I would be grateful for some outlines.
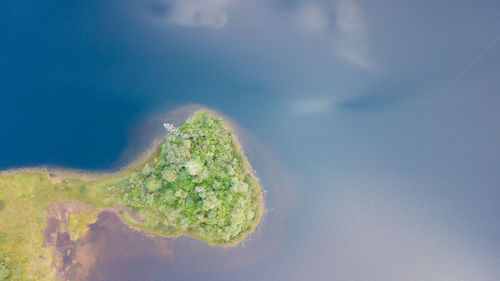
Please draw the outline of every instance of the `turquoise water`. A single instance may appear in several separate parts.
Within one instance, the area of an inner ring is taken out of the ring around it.
[[[0,169],[26,166],[51,165],[93,170],[116,169],[141,152],[156,133],[154,117],[188,103],[202,104],[228,115],[247,132],[243,145],[265,188],[268,211],[261,226],[244,247],[229,250],[209,247],[190,238],[158,241],[116,230],[117,240],[105,242],[112,232],[97,227],[95,241],[115,246],[116,252],[104,252],[90,280],[137,280],[139,275],[151,280],[498,280],[500,264],[500,189],[500,145],[500,80],[499,1],[459,2],[444,1],[259,1],[152,1],[23,1],[4,2],[0,9]],[[162,245],[168,251],[158,254],[153,245]]]

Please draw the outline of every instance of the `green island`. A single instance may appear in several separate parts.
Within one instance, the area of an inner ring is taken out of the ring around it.
[[[71,255],[71,243],[60,243],[60,241],[73,242],[84,236],[87,231],[87,225],[95,222],[100,211],[116,212],[131,228],[157,235],[171,237],[182,235],[189,235],[215,245],[233,245],[243,240],[258,224],[263,210],[260,186],[230,127],[207,111],[197,111],[177,128],[169,123],[164,124],[167,133],[159,146],[145,159],[114,173],[98,174],[40,168],[9,170],[0,172],[0,280],[53,280],[63,278],[67,267],[63,258]]]

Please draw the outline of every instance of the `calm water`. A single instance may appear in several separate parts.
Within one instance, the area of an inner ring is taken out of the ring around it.
[[[162,129],[155,125],[170,117],[163,113],[189,103],[203,104],[227,115],[244,129],[243,145],[266,190],[267,211],[262,224],[245,244],[233,249],[213,248],[191,238],[155,239],[129,232],[109,215],[91,229],[93,239],[87,246],[99,252],[90,280],[452,280],[500,280],[500,51],[500,6],[498,1],[353,1],[220,0],[96,1],[39,1],[19,0],[0,3],[0,169],[24,166],[51,165],[94,170],[115,169],[137,156]]]

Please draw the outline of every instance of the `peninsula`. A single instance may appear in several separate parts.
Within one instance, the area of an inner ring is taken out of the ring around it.
[[[47,280],[64,279],[66,264],[72,253],[71,242],[77,241],[87,230],[87,225],[95,222],[100,211],[112,211],[119,215],[130,227],[157,235],[171,237],[182,235],[189,235],[215,245],[234,245],[241,241],[259,222],[263,207],[261,189],[250,165],[229,126],[209,112],[201,110],[196,112],[178,127],[168,123],[163,124],[167,133],[158,147],[142,162],[108,174],[92,174],[40,168],[9,170],[0,172],[0,280]]]

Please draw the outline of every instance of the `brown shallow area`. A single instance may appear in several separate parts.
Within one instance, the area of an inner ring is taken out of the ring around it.
[[[72,262],[65,272],[65,280],[111,280],[105,275],[106,271],[97,272],[92,270],[97,266],[96,262],[102,262],[104,249],[107,261],[107,266],[110,271],[114,266],[127,267],[127,262],[123,261],[121,253],[124,249],[132,255],[139,256],[146,252],[165,259],[171,258],[173,254],[171,247],[171,242],[166,239],[152,239],[140,232],[129,228],[115,212],[109,211],[104,211],[99,214],[98,219],[95,223],[89,225],[89,231],[74,243],[76,251],[72,258]],[[150,280],[146,273],[139,280]],[[134,245],[129,245],[128,241],[134,241]],[[133,268],[135,272],[139,268]]]
[[[53,202],[46,209],[47,214],[46,221],[46,226],[43,231],[43,247],[54,247],[54,260],[52,266],[57,269],[57,278],[66,280],[66,273],[72,262],[72,260],[75,250],[76,241],[71,240],[68,231],[69,213],[75,213],[92,209],[92,207],[78,201],[66,201]]]
[[[139,221],[144,221],[144,217],[135,213],[131,210],[119,204],[115,204],[101,211],[96,222],[89,225],[89,231],[82,237],[72,240],[68,231],[69,218],[69,214],[92,210],[92,207],[79,201],[69,200],[54,202],[46,208],[46,226],[43,230],[43,247],[54,247],[54,257],[52,265],[57,271],[57,278],[61,280],[87,280],[87,272],[94,267],[96,247],[100,247],[92,230],[101,227],[109,227],[109,225],[119,225],[121,232],[127,227],[124,223],[121,214],[126,213],[132,218]],[[172,254],[168,251],[163,251],[164,254]]]

